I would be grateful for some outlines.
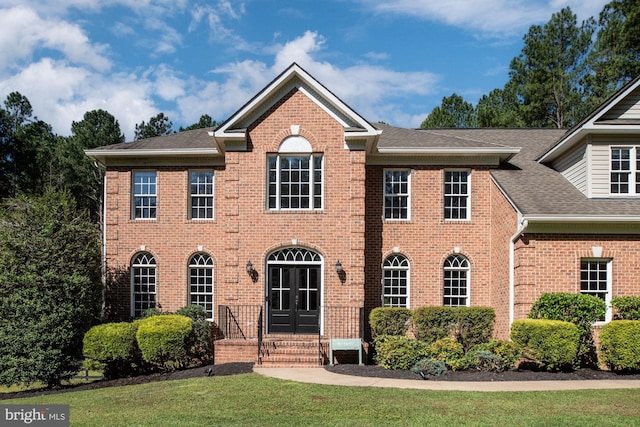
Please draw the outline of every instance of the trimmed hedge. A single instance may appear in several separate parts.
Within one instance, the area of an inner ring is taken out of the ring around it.
[[[136,334],[136,338],[144,361],[158,365],[165,369],[173,369],[180,366],[184,363],[187,353],[188,338],[192,332],[192,327],[193,321],[188,317],[180,315],[164,315],[145,318],[138,321],[139,325]]]
[[[135,336],[136,334],[137,324],[123,322],[119,323],[110,323],[94,326],[85,335],[83,341],[83,354],[85,358],[85,363],[87,367],[104,369],[104,376],[108,379],[118,378],[133,373],[140,359]]]
[[[606,303],[596,296],[576,293],[548,293],[543,295],[534,303],[528,317],[534,319],[559,320],[574,323],[578,328],[580,335],[578,352],[574,363],[578,366],[597,367],[597,355],[593,339],[592,330],[592,324],[604,317],[606,310]]]
[[[640,320],[640,297],[636,296],[624,296],[622,297],[616,297],[612,298],[611,303],[612,306],[615,310],[615,316],[616,320]]]
[[[524,350],[525,356],[531,358],[543,367],[550,371],[564,370],[571,369],[576,358],[580,334],[576,325],[568,322],[552,320],[527,319],[514,321],[511,328],[511,339]]]
[[[421,307],[413,310],[412,318],[413,330],[416,338],[427,343],[431,343],[444,338],[451,338],[460,343],[465,351],[478,344],[489,341],[492,337],[495,320],[495,312],[492,308],[484,307]]]
[[[374,341],[374,345],[376,352],[374,359],[378,365],[386,369],[397,369],[406,370],[410,369],[420,360],[428,357],[430,353],[429,349],[429,345],[421,341],[405,336],[393,335],[380,335]]]
[[[626,372],[640,370],[640,321],[628,320],[614,320],[603,326],[600,332],[600,353],[601,361],[613,371]]]
[[[373,338],[384,335],[405,335],[407,332],[412,314],[411,310],[407,308],[397,307],[377,307],[372,310],[369,316],[369,321],[371,328]]]

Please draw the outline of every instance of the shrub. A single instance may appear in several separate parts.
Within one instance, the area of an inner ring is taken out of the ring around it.
[[[456,317],[454,312],[451,307],[420,307],[413,310],[412,317],[413,332],[416,338],[429,344],[437,340],[455,335],[456,321]]]
[[[371,328],[373,338],[382,335],[405,335],[408,329],[408,325],[411,318],[411,310],[407,308],[395,307],[379,307],[373,309],[369,316],[369,321]]]
[[[399,336],[383,335],[377,337],[374,341],[375,350],[376,350],[375,360],[378,365],[387,369],[400,369],[407,370],[414,366],[417,361],[428,356],[429,352],[428,345],[418,340],[405,336]]]
[[[427,375],[436,376],[441,376],[446,374],[447,370],[445,363],[441,361],[428,358],[420,359],[411,369],[412,372],[419,373],[421,374],[423,378]]]
[[[505,369],[502,357],[488,350],[475,350],[466,354],[465,358],[467,359],[468,368],[474,368],[482,371],[497,372],[503,372]]]
[[[495,322],[495,312],[492,308],[482,307],[456,307],[458,317],[457,340],[463,347],[466,352],[475,345],[482,343],[487,342],[491,339]]]
[[[412,321],[416,338],[430,343],[443,338],[453,338],[462,345],[465,351],[477,344],[489,341],[492,335],[495,318],[495,313],[492,308],[480,307],[420,307],[413,311]]]
[[[467,368],[464,357],[464,350],[461,344],[450,338],[443,338],[438,340],[437,340],[429,345],[429,352],[430,358],[441,361],[450,369],[454,371]]]
[[[528,317],[532,319],[543,319],[564,321],[573,323],[577,326],[580,335],[578,352],[574,363],[580,366],[597,366],[597,358],[592,333],[592,324],[605,316],[606,310],[606,303],[601,299],[595,296],[583,294],[559,293],[548,293],[541,296],[534,304]]]
[[[192,332],[187,340],[187,356],[197,364],[207,363],[213,361],[213,343],[212,324],[206,320],[206,312],[202,306],[192,304],[178,310],[176,314],[188,317],[192,320]]]
[[[636,296],[625,296],[623,297],[618,297],[612,298],[611,303],[612,306],[615,310],[615,316],[616,320],[640,320],[640,297]]]
[[[528,319],[514,321],[511,330],[511,339],[524,350],[525,356],[531,358],[543,367],[550,371],[571,369],[575,360],[578,349],[579,333],[576,325],[568,322],[551,320],[536,320]]]
[[[174,315],[153,316],[140,320],[136,335],[137,342],[142,354],[143,359],[147,362],[155,364],[163,369],[173,369],[184,364],[187,353],[186,349],[188,337],[192,332],[192,321],[188,316]]]
[[[602,362],[606,364],[611,370],[624,372],[640,370],[640,321],[622,320],[615,320],[603,326],[600,332],[600,354]]]
[[[100,368],[104,370],[103,375],[108,379],[118,378],[124,376],[134,373],[138,364],[140,358],[135,336],[137,325],[125,322],[119,323],[110,323],[94,326],[85,335],[83,341],[83,354],[85,357],[85,366],[88,368]]]

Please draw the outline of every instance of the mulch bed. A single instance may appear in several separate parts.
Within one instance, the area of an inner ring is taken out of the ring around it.
[[[569,372],[556,372],[539,371],[528,369],[521,369],[502,372],[490,372],[474,370],[458,371],[454,372],[450,371],[441,376],[428,376],[424,379],[435,381],[521,381],[574,380],[606,380],[617,379],[640,380],[640,374],[620,374],[609,371],[588,369],[579,369]],[[376,365],[369,365],[361,366],[353,364],[340,364],[333,366],[328,366],[324,368],[331,372],[348,375],[370,377],[403,379],[424,380],[419,374],[406,370],[391,370],[382,368]]]
[[[47,389],[33,390],[9,393],[0,393],[0,400],[27,397],[31,397],[66,392],[149,383],[159,381],[175,380],[202,377],[209,377],[233,375],[249,373],[253,372],[253,363],[226,363],[228,364],[213,365],[165,373],[158,373],[114,380],[101,380],[86,384],[66,386],[55,389]],[[429,376],[425,379],[436,381],[533,381],[556,380],[602,380],[613,379],[640,380],[640,373],[624,375],[602,370],[580,369],[570,372],[563,372],[555,373],[523,369],[497,373],[471,370],[467,371],[448,372],[442,376]],[[404,370],[388,370],[375,365],[340,364],[333,366],[325,366],[326,370],[339,374],[369,377],[423,380],[419,374]]]

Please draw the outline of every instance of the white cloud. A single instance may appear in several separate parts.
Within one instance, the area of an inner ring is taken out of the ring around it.
[[[382,14],[390,14],[413,17],[430,21],[442,22],[446,24],[471,30],[485,36],[517,36],[525,33],[531,25],[547,23],[553,14],[568,5],[578,17],[579,22],[592,16],[596,17],[609,0],[481,0],[449,0],[445,1],[437,0],[356,0],[372,10]]]
[[[18,61],[30,60],[34,52],[39,49],[51,49],[59,52],[71,61],[90,66],[98,70],[105,71],[111,67],[111,62],[102,54],[106,50],[105,46],[92,44],[84,32],[79,26],[54,18],[41,18],[31,9],[19,6],[8,9],[0,9],[0,53],[0,72],[8,67],[14,67]]]
[[[227,118],[293,62],[297,63],[310,73],[345,102],[366,118],[373,121],[394,119],[394,124],[401,126],[416,126],[416,117],[403,112],[402,100],[410,96],[433,94],[439,76],[428,72],[398,72],[383,68],[369,65],[360,65],[342,68],[315,59],[314,55],[324,48],[325,39],[317,33],[309,32],[279,47],[272,66],[259,61],[241,61],[216,68],[213,72],[225,76],[224,81],[214,82],[194,81],[186,92],[187,96],[180,98],[177,102],[180,115],[188,124],[197,121],[201,114],[207,113],[220,122]]]

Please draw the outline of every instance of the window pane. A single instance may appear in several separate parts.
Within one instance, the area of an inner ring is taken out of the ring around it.
[[[320,209],[322,205],[322,155],[306,155],[304,156],[273,156],[268,159],[269,174],[268,179],[268,209]]]
[[[409,181],[410,171],[406,170],[386,170],[384,173],[384,205],[383,210],[385,219],[409,219]]]
[[[444,182],[444,215],[445,219],[469,219],[468,201],[469,197],[469,173],[466,171],[445,171]]]

